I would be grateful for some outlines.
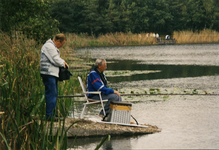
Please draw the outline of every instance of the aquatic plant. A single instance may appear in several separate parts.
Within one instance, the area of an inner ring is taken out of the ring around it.
[[[173,32],[173,39],[174,37],[177,41],[177,44],[198,43],[218,43],[219,41],[219,33],[213,30],[205,29],[199,32],[187,31],[177,31]]]
[[[99,143],[95,149],[96,150],[97,150],[108,140],[110,140],[110,135],[106,135],[108,136],[104,136],[106,137]]]
[[[40,76],[39,64],[40,53],[40,49],[42,45],[38,45],[34,40],[29,39],[23,35],[19,35],[11,41],[7,35],[3,33],[0,33],[0,57],[1,55],[0,64],[0,107],[0,111],[5,113],[2,116],[2,123],[0,141],[1,145],[1,149],[5,149],[7,147],[14,150],[21,149],[67,149],[67,129],[64,128],[65,122],[65,118],[68,114],[68,109],[71,103],[75,99],[59,99],[57,105],[57,115],[64,118],[61,122],[61,119],[56,133],[53,132],[53,121],[49,122],[45,121],[45,107],[44,86]],[[67,95],[68,94],[74,94],[74,92],[79,91],[79,83],[76,79],[78,74],[76,72],[71,80],[59,83],[59,94]],[[64,56],[68,56],[63,53],[68,52],[64,50],[62,52]],[[82,72],[81,75],[85,76]]]
[[[160,94],[160,89],[151,89],[149,90],[150,94]]]
[[[130,76],[138,74],[147,74],[161,72],[160,70],[143,70],[145,71],[140,70],[136,70],[132,71],[128,70],[121,70],[113,71],[107,70],[106,69],[105,74],[107,77],[123,76]]]

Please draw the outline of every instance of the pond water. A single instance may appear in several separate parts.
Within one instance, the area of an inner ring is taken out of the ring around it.
[[[180,95],[164,98],[160,96],[142,96],[122,97],[123,101],[127,101],[132,103],[132,109],[131,113],[137,120],[141,124],[148,124],[155,125],[162,129],[160,133],[130,137],[112,136],[110,141],[108,141],[99,149],[106,150],[113,150],[152,149],[219,149],[219,97],[208,95],[197,95],[205,93],[214,94],[219,94],[219,55],[218,44],[195,44],[191,45],[169,45],[147,46],[114,47],[100,48],[86,48],[78,50],[77,54],[82,57],[88,53],[92,59],[101,58],[106,58],[108,63],[107,71],[120,71],[113,76],[106,77],[110,82],[109,86],[127,94],[134,93],[148,92],[152,89],[159,89],[159,93],[174,93],[181,94],[197,92],[196,95],[190,96]],[[69,139],[69,148],[74,142],[74,149],[94,149],[104,137],[87,138]],[[85,117],[98,120],[98,113],[100,109],[98,106],[87,108]],[[79,115],[82,109],[82,102],[75,102],[77,106],[75,116]],[[123,72],[129,70],[128,74]],[[150,71],[146,73],[143,71]]]
[[[139,74],[134,74],[130,76],[120,76],[123,74],[113,77],[107,77],[108,80],[112,83],[116,83],[126,81],[132,81],[147,80],[162,79],[177,78],[194,77],[205,76],[218,75],[219,73],[219,66],[213,66],[185,65],[170,65],[150,64],[143,64],[142,65],[140,61],[126,60],[107,60],[107,61],[111,62],[107,64],[107,70],[111,70],[116,71],[121,70],[125,71],[128,70],[133,71],[138,70],[142,71],[147,70],[159,70],[159,72],[153,73],[143,74],[145,73]]]

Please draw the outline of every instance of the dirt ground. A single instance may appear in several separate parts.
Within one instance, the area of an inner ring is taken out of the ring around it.
[[[114,135],[135,135],[150,134],[158,132],[161,132],[161,128],[160,130],[157,126],[153,126],[148,124],[140,124],[143,126],[148,126],[146,127],[132,127],[128,126],[116,125],[101,123],[94,121],[82,119],[66,118],[65,123],[65,127],[66,129],[70,127],[70,128],[67,135],[69,137],[75,137],[73,136],[82,137],[95,136]],[[59,122],[56,122],[54,123],[55,127],[54,132],[56,132],[58,128],[59,124]]]

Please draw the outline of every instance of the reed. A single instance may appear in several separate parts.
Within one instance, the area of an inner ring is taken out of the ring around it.
[[[97,37],[93,36],[88,36],[88,34],[80,34],[68,33],[67,36],[69,40],[68,42],[70,47],[74,48],[85,47],[93,47],[112,46],[122,46],[141,45],[151,45],[156,43],[156,37],[155,39],[152,35],[152,33],[143,33],[139,34],[131,33],[126,33],[119,32],[115,33],[108,33],[104,35],[100,35]]]
[[[94,35],[89,36],[89,35],[85,33],[77,34],[71,33],[67,33],[68,41],[69,45],[68,45],[70,49],[73,48],[90,47],[94,47],[115,46],[122,46],[143,45],[152,45],[157,44],[157,40],[158,39],[154,38],[154,33],[139,33],[141,34],[133,33],[126,33],[119,32],[115,33],[109,33],[95,37]],[[172,37],[172,38],[176,39],[176,43],[178,44],[197,43],[218,43],[219,41],[219,33],[215,31],[207,29],[203,30],[199,32],[187,31],[174,31]],[[161,37],[165,37],[165,35],[161,35]]]
[[[176,32],[176,30],[173,34],[173,39],[174,37],[177,41],[177,44],[184,44],[201,43],[218,43],[219,41],[219,33],[215,31],[207,29],[205,29],[199,32],[187,31],[182,31]]]
[[[53,122],[48,123],[45,119],[45,107],[44,86],[40,76],[39,63],[41,45],[37,45],[35,41],[29,39],[22,35],[17,34],[13,39],[9,38],[5,33],[0,33],[0,73],[0,111],[4,112],[2,119],[2,126],[0,129],[1,133],[0,138],[1,149],[10,149],[15,150],[19,149],[23,150],[30,149],[67,149],[67,137],[66,132],[68,131],[64,128],[65,118],[67,115],[69,104],[71,100],[65,100],[58,102],[57,107],[60,116],[64,116],[64,120],[59,124],[58,131],[54,136],[53,133]],[[71,93],[73,95],[77,88],[75,85],[79,84],[75,77],[68,81],[59,83],[60,88],[59,92],[63,94],[67,94]],[[63,51],[64,54],[67,50]]]

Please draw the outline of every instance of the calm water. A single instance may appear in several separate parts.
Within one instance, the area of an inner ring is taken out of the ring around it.
[[[104,150],[108,150],[115,149],[113,150],[152,149],[219,149],[219,133],[218,135],[219,127],[219,103],[216,97],[210,97],[206,98],[204,97],[197,99],[175,99],[164,101],[151,101],[133,104],[133,108],[132,115],[141,123],[148,123],[157,126],[163,130],[159,133],[151,134],[147,135],[130,137],[112,136],[110,141],[107,141],[101,149]],[[91,137],[93,138],[82,138],[77,140],[78,149],[94,149],[96,146],[103,138],[99,137],[100,138]],[[69,143],[73,143],[74,139],[69,139]]]
[[[166,88],[167,86],[172,89],[177,88],[195,88],[203,90],[219,92],[218,88],[219,74],[218,44],[198,44],[194,45],[176,45],[154,46],[144,46],[122,47],[83,49],[79,50],[78,54],[82,56],[89,51],[93,59],[103,57],[110,61],[114,60],[114,63],[108,63],[108,70],[161,70],[161,72],[152,74],[145,74],[122,77],[112,77],[108,79],[113,87],[119,86],[121,88],[129,88],[129,85],[133,85],[137,88],[152,87]],[[143,96],[141,101],[136,102],[132,102],[132,115],[142,124],[148,124],[155,125],[162,129],[160,133],[131,137],[112,136],[110,141],[108,141],[99,149],[105,150],[160,149],[219,149],[219,96],[181,96],[171,97],[171,96],[166,100],[153,100],[153,96],[150,100],[146,100]],[[90,138],[79,138],[76,140],[75,149],[94,149],[103,137],[94,137]],[[98,118],[98,108],[87,108],[87,117]],[[69,139],[69,147],[71,147],[75,139]],[[80,114],[82,107],[77,110]],[[126,99],[124,96],[123,98],[124,102]],[[77,104],[80,106],[83,104],[79,103]],[[124,82],[126,85],[122,86]]]
[[[150,74],[138,74],[130,76],[112,77],[107,77],[108,80],[112,83],[114,83],[126,81],[130,81],[149,80],[159,79],[178,78],[192,77],[205,76],[218,75],[219,73],[219,66],[213,66],[185,65],[162,65],[154,64],[150,65],[146,64],[139,64],[139,61],[127,60],[106,60],[113,63],[107,63],[107,70],[115,70],[113,71],[122,70],[132,70],[130,71],[138,70],[142,71],[147,70],[160,70],[161,72]]]

